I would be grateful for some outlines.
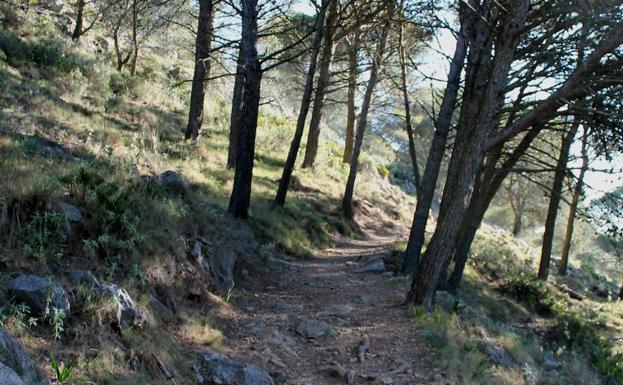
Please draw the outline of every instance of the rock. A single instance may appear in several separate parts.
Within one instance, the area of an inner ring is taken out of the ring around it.
[[[375,305],[377,301],[376,301],[374,297],[370,295],[361,295],[357,296],[353,299],[355,303],[371,306]]]
[[[512,359],[505,349],[498,346],[489,346],[486,350],[490,357],[493,362],[497,365],[503,367],[510,367],[513,363]]]
[[[234,282],[234,272],[238,258],[236,253],[231,247],[224,245],[220,245],[216,247],[213,247],[207,259],[210,269],[210,274],[213,286],[219,293],[226,293],[230,288]]]
[[[179,320],[177,316],[173,311],[166,306],[155,297],[152,295],[150,295],[149,302],[150,307],[154,314],[156,314],[163,322],[171,324],[177,324]]]
[[[540,377],[537,383],[539,385],[555,385],[559,384],[560,375],[559,374],[557,370],[553,369],[546,372]]]
[[[25,385],[21,378],[10,368],[0,363],[0,376],[2,385]]]
[[[288,377],[285,373],[279,372],[271,372],[270,375],[272,378],[275,385],[286,385],[287,381],[288,381]]]
[[[106,283],[102,285],[102,292],[103,296],[108,297],[113,300],[115,308],[115,326],[122,330],[135,326],[139,327],[143,325],[145,321],[144,314],[126,290],[112,283]]]
[[[390,278],[394,276],[394,273],[391,271],[387,271],[382,273],[383,276],[388,277]]]
[[[176,171],[169,170],[162,173],[158,178],[159,183],[161,187],[170,191],[175,194],[179,195],[183,195],[189,193],[190,189],[188,185]]]
[[[81,212],[79,208],[73,205],[60,201],[62,202],[58,202],[58,206],[59,210],[61,213],[66,215],[67,219],[71,222],[79,222],[83,219],[82,218]]]
[[[546,353],[544,357],[544,360],[542,365],[544,369],[544,370],[548,371],[556,369],[558,369],[561,365],[559,361],[554,358],[551,354]]]
[[[345,304],[336,304],[327,306],[324,310],[317,314],[321,315],[341,317],[348,317],[352,311],[352,306]]]
[[[334,330],[330,325],[322,321],[305,319],[296,326],[295,332],[306,338],[311,338],[309,339],[325,337],[333,334]]]
[[[71,282],[75,285],[85,285],[89,286],[93,288],[100,288],[101,285],[95,276],[89,271],[77,270],[73,270],[70,274],[69,278]]]
[[[32,312],[38,314],[42,314],[49,310],[49,306],[60,309],[67,315],[69,315],[70,309],[69,298],[67,293],[63,287],[51,277],[47,278],[31,275],[20,275],[8,282],[6,288],[10,295],[14,296],[17,301],[24,303],[29,306]]]
[[[591,291],[595,293],[598,297],[606,299],[609,297],[609,290],[605,287],[598,285],[593,285],[591,289]]]
[[[381,258],[376,258],[368,261],[362,266],[354,270],[357,273],[384,273],[386,270],[384,260]]]
[[[57,13],[61,13],[63,10],[65,6],[66,2],[63,0],[39,0],[38,4],[42,7],[50,11]]]
[[[0,384],[5,385],[41,385],[50,383],[38,372],[31,359],[19,343],[4,331],[0,329]],[[13,373],[18,376],[17,380],[11,377]],[[2,382],[4,380],[8,382]]]
[[[242,361],[232,359],[218,353],[210,352],[203,354],[200,368],[195,368],[198,381],[198,385],[275,385],[274,380],[265,369],[257,365]]]
[[[94,44],[104,53],[108,52],[110,44],[108,40],[104,37],[99,35],[94,37]]]

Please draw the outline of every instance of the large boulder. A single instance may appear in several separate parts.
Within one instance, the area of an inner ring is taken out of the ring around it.
[[[114,307],[115,317],[113,325],[121,331],[128,328],[136,326],[139,327],[143,325],[145,321],[145,317],[142,311],[125,289],[109,282],[101,285],[101,290],[103,297],[111,299]]]
[[[198,385],[274,385],[274,381],[268,372],[263,368],[257,365],[242,361],[232,359],[219,353],[208,352],[203,354],[200,367],[196,369],[195,373],[197,377],[197,381]]]
[[[297,325],[295,329],[296,333],[306,338],[312,339],[319,338],[332,335],[335,333],[335,329],[330,325],[325,322],[317,320],[305,319]]]
[[[41,385],[50,383],[38,372],[31,359],[19,343],[4,331],[0,329],[0,384],[5,385]],[[14,375],[18,376],[17,380]]]
[[[5,385],[26,385],[18,375],[10,368],[0,363],[0,384]]]
[[[179,195],[183,195],[189,192],[190,189],[188,185],[183,179],[177,172],[171,170],[167,170],[161,174],[158,178],[159,183],[161,187],[175,194]]]
[[[208,263],[210,267],[210,272],[213,286],[215,287],[218,292],[223,293],[227,292],[234,282],[234,271],[238,259],[237,254],[232,248],[225,245],[220,245],[212,248],[212,252],[208,256]]]
[[[44,314],[50,307],[59,309],[63,311],[65,315],[69,315],[70,307],[69,298],[65,289],[51,277],[41,277],[33,275],[20,275],[7,283],[6,288],[10,296],[14,296],[16,301],[21,302],[29,306],[31,311],[36,314]]]

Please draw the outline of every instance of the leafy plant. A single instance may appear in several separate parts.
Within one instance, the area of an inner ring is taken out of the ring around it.
[[[66,316],[64,311],[55,307],[52,307],[47,317],[51,326],[52,326],[55,339],[60,339],[61,335],[64,330],[64,321]]]
[[[72,373],[75,369],[77,364],[76,361],[71,361],[66,364],[61,368],[59,363],[53,354],[50,358],[50,365],[52,369],[53,373],[55,377],[55,382],[60,385],[64,384],[79,381],[76,377],[72,376]]]
[[[225,303],[229,303],[230,301],[233,297],[235,293],[235,283],[236,282],[232,281],[226,293],[225,294],[223,299]]]
[[[26,228],[26,238],[28,241],[24,249],[29,255],[48,257],[57,255],[59,247],[63,244],[66,239],[67,235],[68,220],[65,214],[49,211],[36,211],[32,217]]]
[[[545,282],[539,279],[533,274],[523,272],[519,272],[511,275],[507,280],[502,290],[519,300],[527,304],[537,312],[542,315],[551,315],[552,311],[556,304],[555,299],[550,289]]]

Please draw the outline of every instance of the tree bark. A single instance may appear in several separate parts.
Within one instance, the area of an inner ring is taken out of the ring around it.
[[[513,189],[514,182],[512,176],[507,190],[508,194],[509,203],[513,212],[514,217],[513,221],[512,232],[513,236],[516,237],[520,234],[522,227],[522,221],[524,209],[524,198],[520,196],[518,197],[514,194]]]
[[[236,73],[233,92],[230,119],[227,168],[234,168],[236,163],[240,131],[240,121],[243,97],[244,75],[244,61],[241,48],[239,50],[236,68]]]
[[[244,219],[248,218],[248,210],[250,202],[257,122],[259,111],[260,95],[262,71],[256,47],[257,39],[257,0],[242,0],[242,28],[241,47],[244,58],[244,75],[243,106],[241,114],[239,146],[236,163],[234,182],[228,209],[229,213],[234,217]]]
[[[292,174],[296,161],[302,138],[313,91],[313,81],[316,70],[318,54],[321,48],[325,13],[329,0],[324,0],[323,4],[316,23],[316,33],[307,74],[305,86],[298,117],[294,136],[292,140],[275,199],[275,204],[280,206],[284,205]]]
[[[76,6],[76,24],[73,31],[72,36],[72,41],[78,41],[82,35],[83,32],[84,16],[85,0],[78,0]]]
[[[346,218],[353,219],[353,209],[352,200],[358,165],[358,161],[367,124],[367,117],[374,89],[378,79],[378,74],[381,66],[389,32],[391,25],[391,19],[393,15],[395,7],[394,2],[390,0],[388,5],[387,16],[376,50],[366,90],[362,103],[361,112],[357,124],[357,129],[352,159],[342,204],[343,213]]]
[[[133,43],[132,50],[132,58],[130,64],[130,75],[133,76],[136,74],[139,50],[138,37],[137,4],[137,0],[133,0],[132,3],[132,45]]]
[[[481,166],[487,145],[487,141],[497,124],[500,109],[504,101],[504,92],[508,83],[508,74],[526,18],[529,6],[529,0],[520,0],[512,2],[504,2],[507,11],[501,15],[497,29],[491,29],[489,24],[484,18],[489,15],[491,10],[469,1],[474,11],[470,16],[470,24],[474,29],[470,36],[470,51],[467,70],[466,84],[456,137],[444,190],[437,227],[425,254],[417,267],[411,288],[407,296],[407,303],[423,306],[428,311],[432,310],[435,294],[441,277],[458,239],[458,233],[465,218],[472,190]],[[493,50],[492,40],[495,40],[495,50]]]
[[[436,126],[422,180],[425,181],[418,192],[417,204],[402,267],[403,273],[413,275],[420,258],[429,213],[434,197],[435,188],[441,165],[456,103],[460,82],[461,75],[467,51],[467,44],[465,40],[463,22],[461,22],[461,28],[457,36],[456,46],[450,66],[447,84],[436,122]]]
[[[588,136],[585,131],[583,138],[581,151],[582,163],[571,201],[569,210],[569,214],[566,227],[565,237],[563,243],[559,268],[559,275],[566,275],[568,267],[569,255],[574,228],[575,219],[577,211],[579,200],[582,194],[584,177],[587,170],[589,161],[587,152],[588,140]]]
[[[211,49],[213,29],[213,0],[199,0],[199,12],[198,29],[195,44],[195,62],[194,71],[191,89],[191,95],[188,122],[185,134],[185,139],[195,141],[197,140],[203,122],[205,93],[207,82],[210,72],[210,63],[209,58]]]
[[[327,12],[323,39],[324,45],[321,52],[318,79],[310,123],[305,154],[302,166],[304,168],[313,167],[317,154],[320,131],[320,124],[324,100],[329,82],[330,74],[330,69],[333,51],[333,36],[335,32],[338,13],[338,0],[330,0]]]
[[[555,225],[559,205],[561,198],[562,190],[564,179],[567,169],[567,165],[570,148],[579,127],[579,122],[574,119],[568,133],[566,133],[563,139],[557,164],[551,191],[544,231],[540,263],[539,262],[538,279],[547,280],[549,272]]]
[[[355,100],[357,88],[357,80],[359,71],[358,64],[358,53],[360,36],[361,32],[358,30],[354,32],[353,40],[350,44],[348,52],[349,68],[347,99],[347,118],[345,134],[345,144],[343,158],[343,163],[351,164],[354,142],[354,131],[356,119],[356,109]]]
[[[401,84],[405,113],[405,122],[408,140],[409,153],[412,163],[416,192],[416,196],[418,196],[421,188],[421,179],[418,165],[414,134],[411,119],[411,110],[408,92],[406,74],[406,63],[405,50],[403,38],[403,26],[401,23],[399,30],[399,56],[401,75]]]

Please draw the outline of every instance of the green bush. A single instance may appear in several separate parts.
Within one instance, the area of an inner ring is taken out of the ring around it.
[[[550,289],[545,282],[539,279],[533,274],[524,272],[520,272],[511,275],[506,281],[504,286],[503,291],[520,301],[527,304],[538,313],[542,315],[551,315],[556,301]]]

